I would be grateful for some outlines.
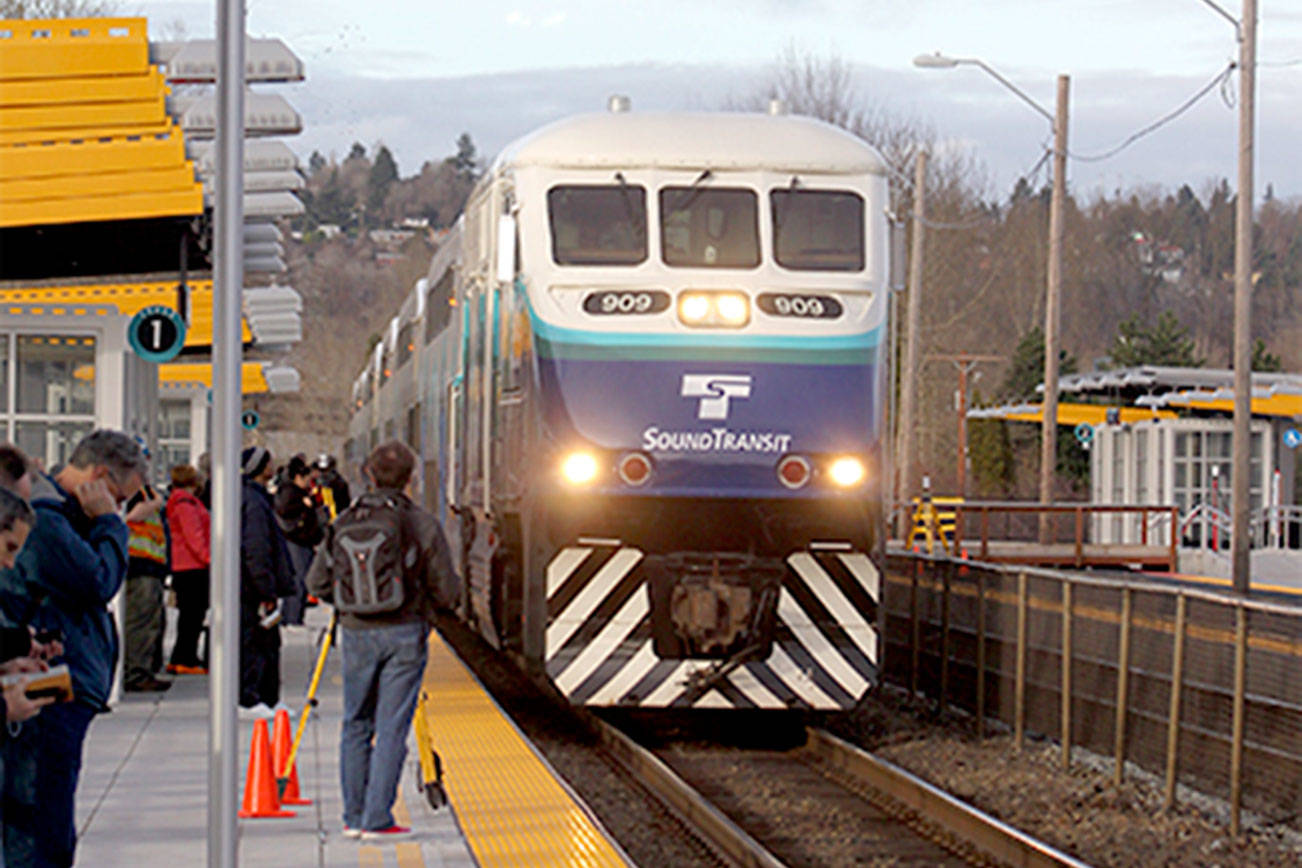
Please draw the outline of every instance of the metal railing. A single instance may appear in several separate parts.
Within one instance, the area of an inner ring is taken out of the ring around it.
[[[1164,778],[1166,805],[1175,804],[1180,784],[1227,801],[1231,833],[1238,835],[1245,807],[1269,823],[1302,825],[1302,740],[1302,607],[1254,600],[1209,591],[1035,569],[1022,569],[898,553],[887,558],[883,621],[886,678],[934,699],[941,708],[967,710],[982,737],[993,720],[1006,725],[1018,750],[1029,731],[1057,738],[1067,766],[1074,746],[1114,759],[1114,783],[1121,784],[1128,763]]]
[[[1005,531],[996,541],[992,533],[991,516],[1032,516],[1049,521],[1052,539],[1072,545],[1070,552],[1055,557],[1057,564],[1078,567],[1108,563],[1127,563],[1137,560],[1136,553],[1119,544],[1093,544],[1090,538],[1093,519],[1103,515],[1138,516],[1141,531],[1140,548],[1161,547],[1166,549],[1164,560],[1174,569],[1177,558],[1176,535],[1155,530],[1150,534],[1153,516],[1160,516],[1173,525],[1177,520],[1178,508],[1172,505],[1127,505],[1076,503],[977,502],[962,502],[952,507],[957,512],[954,551],[962,552],[964,538],[978,542],[977,550],[971,553],[977,560],[1016,561],[1033,563],[1044,561],[1043,554],[1032,551],[1021,557],[1014,553],[1003,555],[992,552],[991,543],[1022,538],[1030,541],[1033,528],[1028,522],[1019,532],[1011,530],[1011,521],[1005,521]],[[1065,536],[1061,533],[1060,517],[1071,518],[1071,533]],[[971,537],[973,521],[977,536]]]

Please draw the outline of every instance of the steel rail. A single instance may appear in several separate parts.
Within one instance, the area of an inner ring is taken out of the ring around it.
[[[757,841],[716,808],[653,753],[639,745],[613,726],[591,715],[590,721],[610,755],[636,779],[644,784],[671,809],[688,828],[694,831],[725,861],[742,868],[786,868],[786,864],[775,857]]]
[[[810,728],[807,732],[808,737],[806,749],[833,768],[861,781],[938,826],[944,831],[999,864],[1031,868],[1062,866],[1066,868],[1089,868],[1088,864],[1074,858],[980,811],[910,773],[824,731]]]

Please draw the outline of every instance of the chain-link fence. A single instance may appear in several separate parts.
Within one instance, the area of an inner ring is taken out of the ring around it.
[[[972,714],[983,734],[990,719],[1006,724],[1019,747],[1027,731],[1058,739],[1065,764],[1074,745],[1114,759],[1118,784],[1129,762],[1165,779],[1167,804],[1175,802],[1178,783],[1229,802],[1232,834],[1239,833],[1241,811],[1248,808],[1270,822],[1302,826],[1302,601],[1246,599],[1176,584],[1101,578],[1085,574],[999,567],[916,555],[889,556],[884,604],[885,678]]]

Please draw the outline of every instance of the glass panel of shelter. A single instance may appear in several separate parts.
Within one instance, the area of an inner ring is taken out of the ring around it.
[[[1187,545],[1210,545],[1214,537],[1219,548],[1229,548],[1229,534],[1211,531],[1219,517],[1229,518],[1232,507],[1232,433],[1224,430],[1192,430],[1175,432],[1173,467],[1173,498],[1185,518],[1202,503],[1210,507],[1206,519],[1193,521],[1185,531],[1183,541]],[[1250,438],[1252,457],[1250,475],[1251,510],[1255,513],[1262,507],[1262,456],[1264,433],[1254,430]]]
[[[88,335],[9,333],[0,335],[0,437],[12,440],[50,471],[64,463],[81,437],[93,430],[95,423],[95,376],[96,338]],[[8,376],[12,357],[14,377]]]

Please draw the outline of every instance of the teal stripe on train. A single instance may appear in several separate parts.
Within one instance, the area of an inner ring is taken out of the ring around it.
[[[848,335],[805,336],[705,333],[693,334],[637,333],[597,331],[569,328],[545,323],[530,310],[530,322],[535,335],[539,354],[547,358],[589,360],[619,359],[626,360],[673,360],[796,363],[827,365],[864,365],[880,342],[883,330],[881,326],[866,332]]]

